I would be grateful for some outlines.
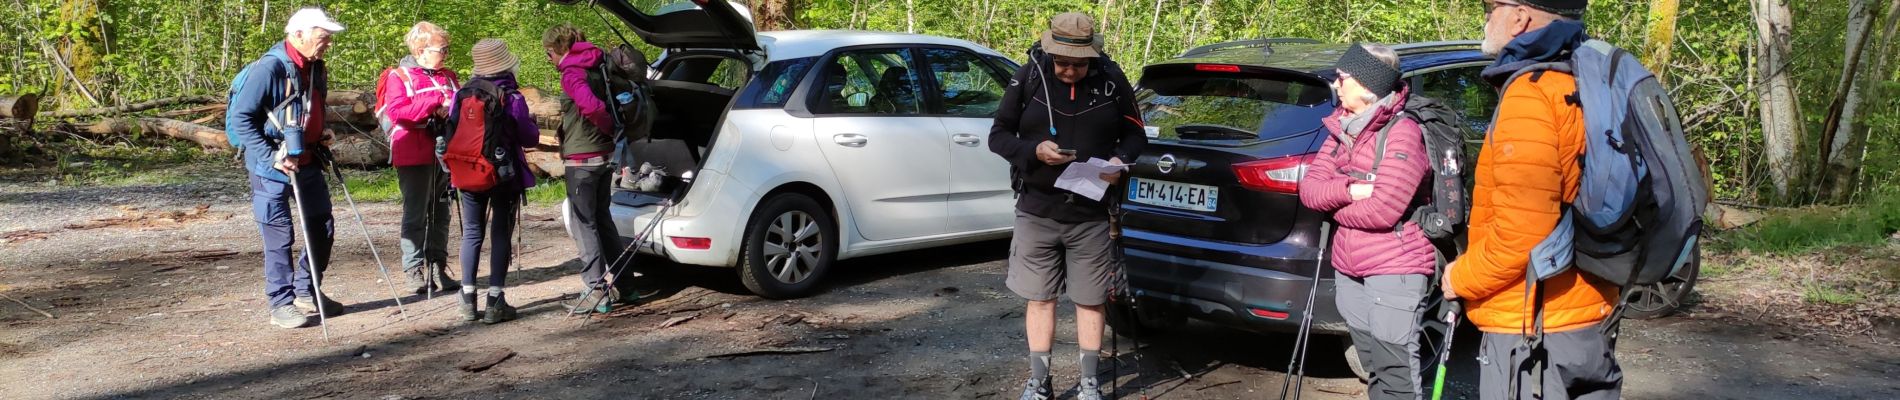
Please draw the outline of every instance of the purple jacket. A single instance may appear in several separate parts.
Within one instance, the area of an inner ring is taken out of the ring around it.
[[[1350,114],[1342,108],[1322,121],[1330,134],[1315,157],[1300,185],[1300,199],[1306,207],[1323,212],[1331,212],[1338,226],[1332,239],[1331,263],[1341,273],[1355,278],[1377,275],[1433,274],[1435,262],[1434,249],[1417,225],[1406,220],[1408,207],[1430,170],[1425,154],[1421,127],[1410,118],[1397,118],[1410,89],[1401,89],[1390,102],[1373,111],[1370,121],[1358,135],[1349,135],[1342,121]],[[1344,171],[1368,172],[1377,154],[1376,136],[1378,129],[1397,122],[1388,133],[1386,155],[1375,179],[1371,197],[1356,201],[1351,200],[1349,185],[1366,182],[1348,175]],[[1334,156],[1334,150],[1346,142],[1347,149]]]
[[[536,181],[526,162],[524,148],[538,143],[540,136],[539,129],[530,112],[526,100],[518,91],[519,85],[514,75],[509,73],[503,73],[498,75],[477,76],[472,79],[490,81],[500,88],[511,93],[507,100],[509,114],[516,121],[517,146],[512,150],[516,160],[522,160],[517,165],[523,189],[535,187]]]

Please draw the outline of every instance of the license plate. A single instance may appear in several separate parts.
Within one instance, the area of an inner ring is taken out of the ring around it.
[[[1215,212],[1218,202],[1218,187],[1136,178],[1131,178],[1127,200],[1138,203],[1178,209],[1206,212]]]

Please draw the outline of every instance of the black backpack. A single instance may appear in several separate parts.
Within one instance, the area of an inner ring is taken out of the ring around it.
[[[1416,223],[1427,237],[1440,244],[1455,238],[1465,225],[1469,208],[1468,192],[1464,175],[1469,163],[1465,155],[1465,141],[1469,131],[1460,114],[1443,103],[1424,95],[1412,94],[1407,97],[1401,117],[1412,119],[1421,126],[1424,145],[1432,171],[1415,195],[1407,221]],[[1357,178],[1368,180],[1376,178],[1379,167],[1385,157],[1388,131],[1399,121],[1395,120],[1378,130],[1376,136],[1376,150],[1379,155],[1366,175]]]
[[[605,52],[594,69],[588,72],[587,81],[594,93],[609,109],[614,118],[616,125],[613,134],[619,142],[647,138],[656,115],[646,88],[647,63],[644,54],[638,50],[623,44]]]

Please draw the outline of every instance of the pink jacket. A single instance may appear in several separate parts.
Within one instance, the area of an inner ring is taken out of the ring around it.
[[[434,138],[425,128],[426,122],[440,108],[445,109],[449,107],[459,86],[456,74],[449,70],[428,70],[414,65],[410,58],[405,58],[402,65],[387,71],[388,76],[379,79],[377,115],[387,129],[391,146],[390,163],[396,167],[433,165],[437,162],[434,156]]]
[[[1331,261],[1340,273],[1354,277],[1379,275],[1432,274],[1436,262],[1431,244],[1417,225],[1406,220],[1414,195],[1430,171],[1423,144],[1422,130],[1416,122],[1408,118],[1397,118],[1409,90],[1402,89],[1392,102],[1375,110],[1370,123],[1355,137],[1347,135],[1341,121],[1350,114],[1342,108],[1322,121],[1331,134],[1315,157],[1300,185],[1300,199],[1307,208],[1331,213],[1338,226],[1332,239]],[[1397,121],[1388,134],[1386,156],[1373,183],[1372,197],[1356,201],[1351,200],[1349,185],[1365,182],[1344,173],[1350,171],[1361,173],[1369,171],[1377,152],[1377,130]],[[1350,148],[1335,156],[1333,151],[1344,142],[1352,142]]]
[[[596,67],[603,57],[602,51],[589,42],[575,42],[565,56],[557,65],[560,75],[560,84],[564,93],[570,97],[583,116],[604,132],[610,132],[614,130],[615,123],[611,114],[603,100],[597,97],[586,80],[588,71]]]

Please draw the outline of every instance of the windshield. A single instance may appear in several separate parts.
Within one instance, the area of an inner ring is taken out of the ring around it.
[[[1332,112],[1330,89],[1323,84],[1253,77],[1231,73],[1207,73],[1145,79],[1143,91],[1137,95],[1140,111],[1153,139],[1171,141],[1233,141],[1248,143],[1280,138],[1312,131],[1319,128],[1321,119]]]

